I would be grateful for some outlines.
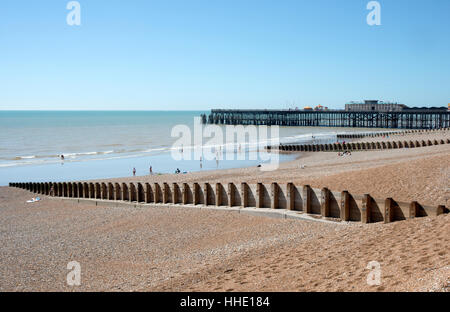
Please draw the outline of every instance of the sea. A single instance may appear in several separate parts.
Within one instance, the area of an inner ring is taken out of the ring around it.
[[[324,143],[337,142],[336,133],[367,132],[367,129],[345,128],[296,127],[279,127],[278,134],[270,128],[267,133],[267,138],[262,139],[258,131],[258,139],[254,142],[251,137],[246,137],[246,141],[238,142],[226,141],[226,126],[216,126],[215,131],[223,131],[223,140],[219,140],[220,136],[213,136],[217,139],[211,144],[212,133],[201,124],[199,116],[207,111],[0,111],[0,185],[4,186],[11,182],[73,181],[80,180],[125,177],[131,176],[135,167],[137,176],[149,175],[151,165],[153,174],[161,174],[174,173],[178,168],[181,174],[196,171],[247,167],[260,165],[269,160],[261,156],[265,146],[274,143]],[[280,162],[292,160],[298,155],[292,154],[281,154],[277,156]],[[209,157],[202,155],[206,148],[209,153]],[[182,135],[184,144],[179,144]],[[184,157],[176,157],[176,153]]]

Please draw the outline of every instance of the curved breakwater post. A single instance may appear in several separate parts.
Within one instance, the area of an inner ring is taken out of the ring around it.
[[[232,182],[226,184],[218,183],[213,184],[205,182],[201,186],[198,182],[190,183],[138,183],[99,182],[93,183],[72,182],[12,183],[8,186],[27,190],[40,194],[71,199],[86,199],[96,203],[113,201],[118,201],[146,205],[194,206],[199,205],[206,207],[237,207],[244,212],[248,209],[267,215],[264,211],[268,212],[281,210],[321,216],[323,218],[338,221],[349,221],[367,223],[383,222],[387,223],[419,217],[432,216],[449,213],[449,209],[443,205],[435,207],[422,205],[416,201],[406,202],[396,201],[392,198],[381,199],[373,198],[370,194],[354,195],[347,191],[337,192],[332,191],[327,188],[315,189],[308,185],[297,186],[293,183],[278,184],[278,182],[250,184],[243,182],[236,184]],[[50,189],[54,189],[53,195]],[[287,213],[281,216],[287,217]]]
[[[114,200],[115,196],[114,186],[113,183],[109,182],[107,185],[107,199],[110,200]]]
[[[108,200],[108,193],[107,184],[103,182],[100,185],[100,199],[106,200],[107,198]]]
[[[128,198],[129,201],[132,202],[137,202],[137,198],[136,185],[133,183],[129,183],[128,188],[129,193]]]
[[[57,183],[56,184],[57,196],[59,197],[63,197],[63,184],[59,182]]]

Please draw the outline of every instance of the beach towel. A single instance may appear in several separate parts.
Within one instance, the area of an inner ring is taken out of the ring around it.
[[[38,197],[34,198],[32,198],[32,199],[27,201],[27,203],[31,203],[35,202],[40,201],[40,198]]]

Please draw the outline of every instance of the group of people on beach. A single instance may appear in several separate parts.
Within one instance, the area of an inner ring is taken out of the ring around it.
[[[347,156],[351,156],[351,152],[349,151],[343,151],[345,152],[340,153],[342,152],[338,152],[338,156],[340,157]]]
[[[179,174],[182,173],[180,169],[178,167],[175,171],[175,174]],[[153,170],[151,165],[149,168],[149,174],[152,175],[153,175]],[[133,176],[136,176],[136,169],[134,166],[132,172]],[[185,173],[187,172],[182,172]]]
[[[152,165],[151,167],[150,165],[149,170],[149,174],[152,175],[153,175]],[[135,175],[136,177],[136,169],[134,166],[132,172],[134,177]]]

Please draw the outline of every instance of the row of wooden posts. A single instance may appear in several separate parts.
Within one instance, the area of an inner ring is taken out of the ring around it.
[[[24,189],[38,194],[73,199],[84,199],[107,203],[111,201],[118,201],[137,204],[147,204],[196,205],[226,207],[283,209],[318,215],[338,221],[353,221],[366,223],[379,222],[390,222],[425,216],[434,216],[450,212],[445,206],[428,206],[422,205],[415,201],[409,202],[399,202],[391,198],[383,199],[377,199],[367,194],[360,196],[351,194],[347,191],[337,192],[330,191],[328,188],[316,189],[308,185],[298,186],[293,183],[280,184],[276,183],[266,184],[262,183],[250,184],[243,182],[239,184],[205,183],[202,186],[198,183],[146,183],[134,182],[130,183],[106,182],[28,182],[24,183],[10,183],[9,186]]]
[[[374,132],[354,133],[345,133],[337,134],[337,138],[340,139],[351,139],[369,137],[382,137],[390,135],[394,135],[415,134],[426,134],[450,130],[449,128],[441,128],[439,129],[431,129],[415,130],[393,131]]]
[[[325,152],[354,151],[379,150],[390,149],[413,148],[445,144],[450,144],[450,139],[442,139],[438,140],[434,140],[396,141],[368,142],[335,143],[325,144],[281,144],[277,146],[268,146],[265,148],[269,150],[292,151]]]

